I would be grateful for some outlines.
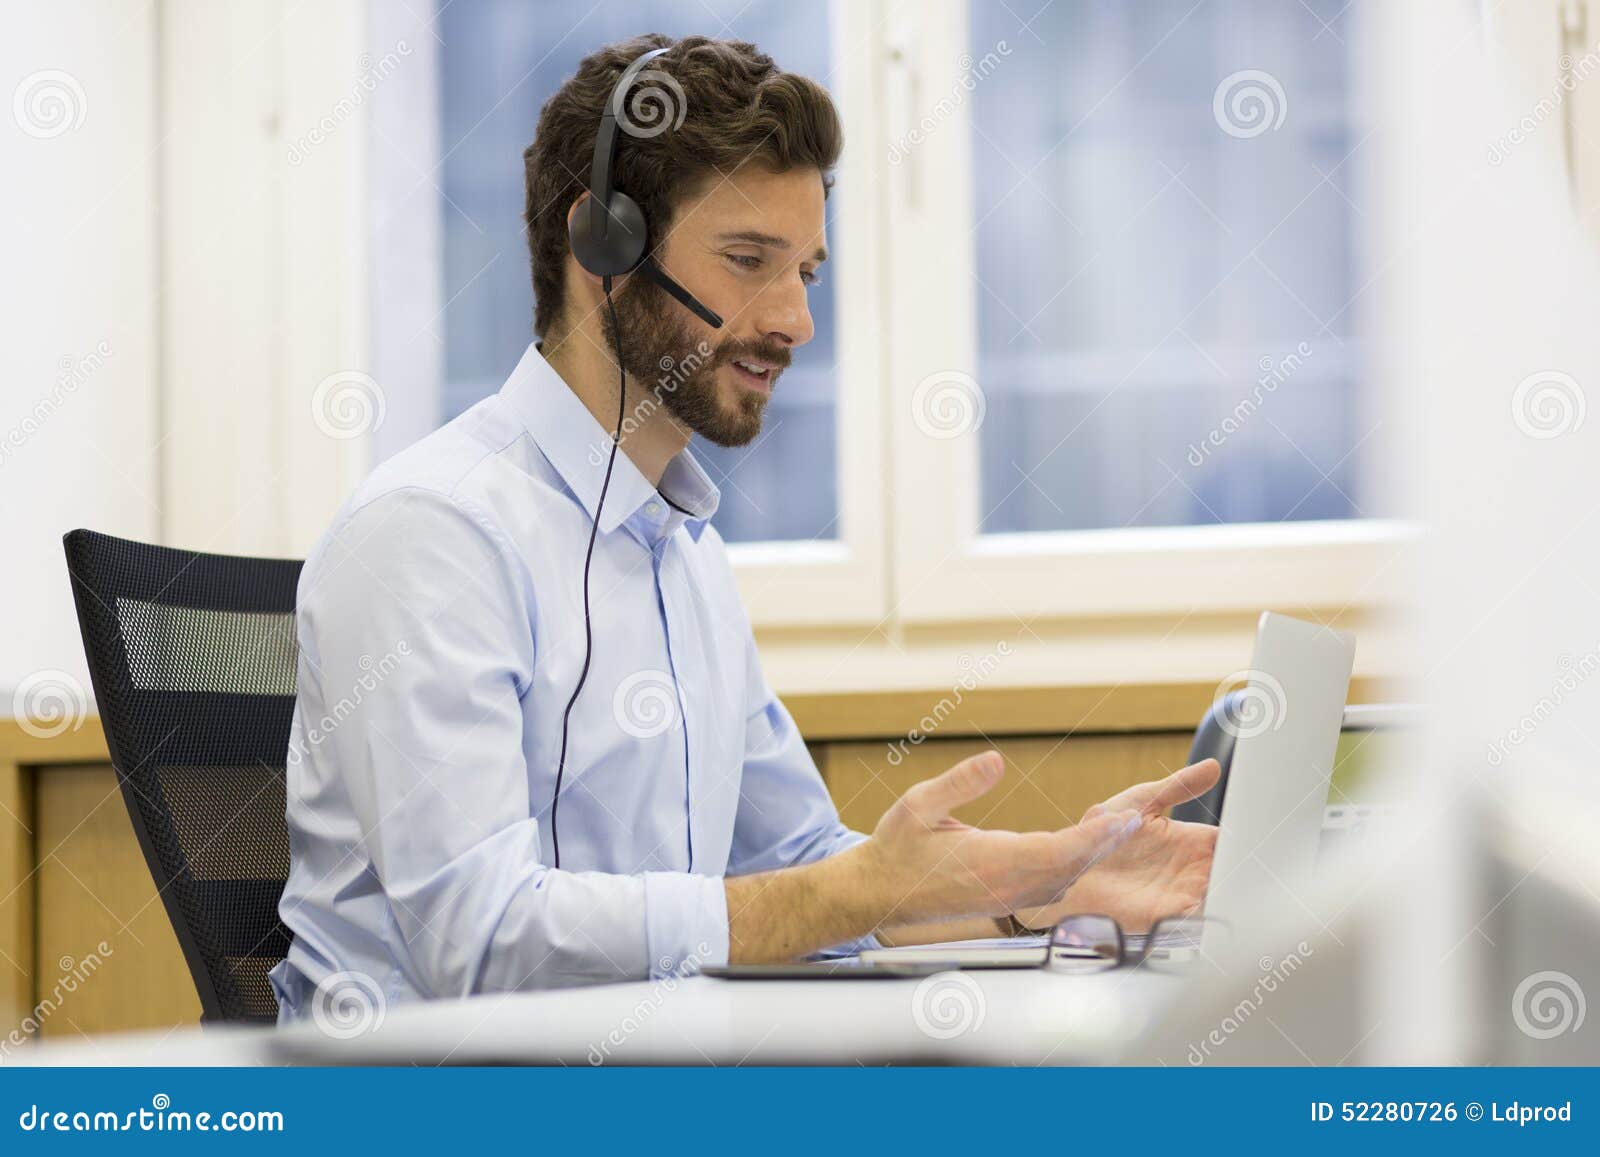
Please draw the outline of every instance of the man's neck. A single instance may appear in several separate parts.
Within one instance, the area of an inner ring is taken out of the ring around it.
[[[559,338],[540,342],[538,348],[546,360],[607,432],[616,430],[618,414],[618,371],[615,360],[602,348],[602,335],[578,330]],[[658,486],[668,463],[687,446],[691,434],[674,420],[661,401],[629,377],[620,447],[652,486]]]

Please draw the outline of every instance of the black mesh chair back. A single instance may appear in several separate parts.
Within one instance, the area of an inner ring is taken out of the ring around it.
[[[289,851],[285,811],[285,767],[296,685],[295,593],[302,561],[211,555],[134,542],[80,529],[64,536],[68,568],[97,705],[124,802],[199,993],[205,1022],[273,1021],[278,1009],[266,974],[288,951],[290,936],[276,908],[288,875]]]

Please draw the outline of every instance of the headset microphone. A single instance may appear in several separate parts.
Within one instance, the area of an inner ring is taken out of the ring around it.
[[[560,752],[551,809],[551,830],[554,868],[560,869],[559,839],[556,822],[567,750],[570,715],[589,674],[592,657],[592,630],[589,595],[589,575],[601,514],[617,456],[625,412],[625,378],[621,331],[611,296],[612,278],[637,270],[713,328],[721,328],[724,321],[661,268],[649,252],[649,230],[641,208],[628,194],[614,188],[613,173],[618,144],[619,123],[629,90],[645,65],[669,50],[661,47],[641,55],[625,68],[605,105],[595,143],[588,196],[569,221],[569,247],[581,267],[600,278],[617,346],[619,378],[619,410],[610,453],[595,511],[585,557],[583,583],[585,650],[580,676],[563,713]]]

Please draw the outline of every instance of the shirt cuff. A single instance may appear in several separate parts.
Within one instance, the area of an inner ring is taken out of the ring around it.
[[[693,973],[708,964],[727,964],[729,951],[729,930],[725,887],[722,878],[670,872],[644,872],[646,939],[650,980]]]

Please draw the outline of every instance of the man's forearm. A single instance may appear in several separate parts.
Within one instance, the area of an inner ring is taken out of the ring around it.
[[[794,960],[817,950],[868,935],[890,916],[892,904],[876,881],[868,845],[862,844],[806,865],[724,879],[729,919],[729,959],[731,963],[756,963]]]
[[[878,929],[876,934],[880,942],[889,947],[941,943],[954,941],[995,938],[1009,934],[996,919],[987,917],[972,918],[916,924],[898,924]]]

